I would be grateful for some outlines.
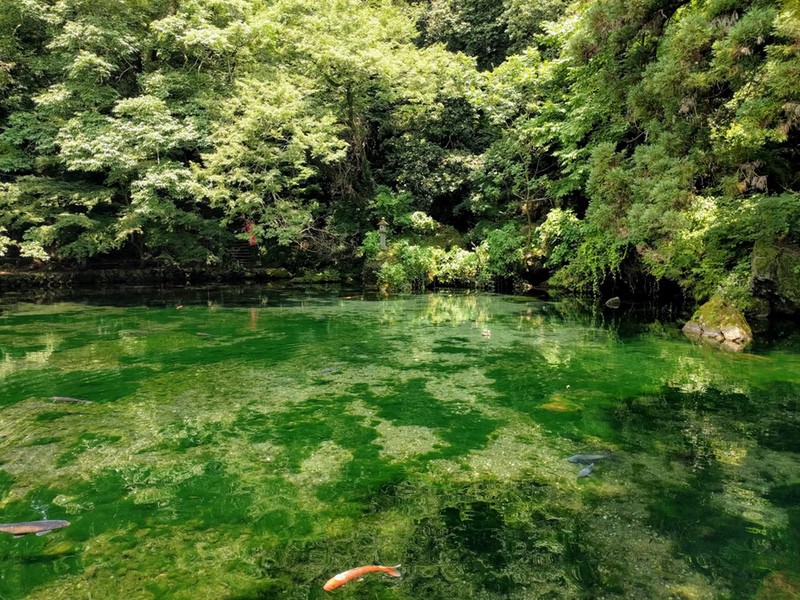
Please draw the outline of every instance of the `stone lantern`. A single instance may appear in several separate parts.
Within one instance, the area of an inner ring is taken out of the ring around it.
[[[380,222],[378,224],[380,236],[380,249],[386,249],[386,233],[388,224],[385,218],[381,218]]]

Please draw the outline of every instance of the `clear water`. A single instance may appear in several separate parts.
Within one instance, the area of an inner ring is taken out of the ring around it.
[[[0,522],[66,518],[72,525],[41,537],[0,535],[0,598],[310,599],[328,597],[321,585],[339,571],[365,564],[401,565],[401,579],[374,573],[329,593],[344,598],[399,599],[672,598],[796,598],[800,591],[800,343],[794,336],[737,356],[693,344],[681,335],[677,323],[644,318],[629,306],[615,311],[506,296],[444,293],[381,300],[343,293],[246,288],[123,293],[55,302],[23,302],[8,296],[0,307]],[[566,460],[572,453],[613,451],[586,479],[576,477],[581,467]],[[92,404],[56,404],[52,395],[90,399]]]

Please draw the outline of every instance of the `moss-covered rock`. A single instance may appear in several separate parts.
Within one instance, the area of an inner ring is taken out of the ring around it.
[[[292,275],[286,268],[265,268],[263,271],[264,275],[269,279],[281,280],[286,279],[291,279]]]
[[[772,311],[785,314],[795,314],[800,313],[800,247],[786,243],[757,242],[753,250],[751,269],[751,291],[754,296],[767,301]]]
[[[737,309],[726,302],[719,296],[713,296],[710,300],[700,307],[694,314],[692,318],[683,328],[684,333],[691,338],[713,343],[725,349],[735,351],[742,351],[752,340],[752,331],[743,314]]]
[[[294,283],[305,283],[309,284],[326,283],[336,283],[342,281],[343,278],[340,272],[332,269],[328,269],[323,271],[317,272],[307,271],[302,273],[298,276],[290,280]]]

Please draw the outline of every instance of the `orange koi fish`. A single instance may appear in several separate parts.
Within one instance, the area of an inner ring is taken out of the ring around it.
[[[382,572],[394,577],[400,577],[401,575],[396,569],[401,565],[390,566],[368,565],[351,569],[336,575],[327,581],[323,587],[324,591],[330,591],[342,586],[354,579],[357,579],[368,573],[375,572]]]

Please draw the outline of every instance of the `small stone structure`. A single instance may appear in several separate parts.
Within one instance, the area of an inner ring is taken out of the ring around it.
[[[692,318],[683,328],[684,333],[690,338],[713,344],[730,351],[742,351],[752,340],[752,331],[742,313],[718,296],[714,296],[696,311]]]

